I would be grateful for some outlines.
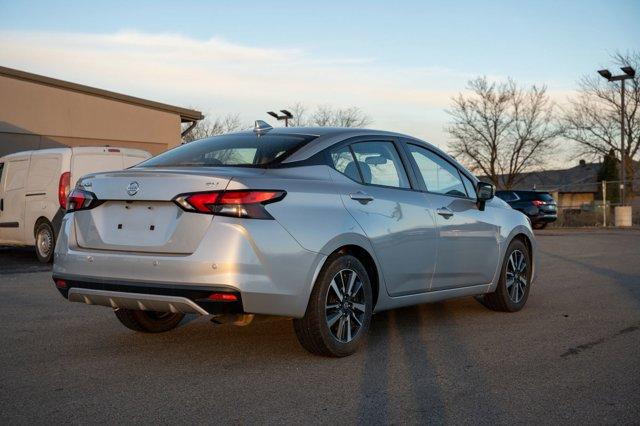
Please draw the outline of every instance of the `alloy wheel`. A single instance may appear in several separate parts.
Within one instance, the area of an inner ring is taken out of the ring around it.
[[[525,254],[519,250],[514,250],[509,257],[506,270],[506,286],[510,299],[515,303],[519,303],[524,296],[528,282],[527,259]]]
[[[363,284],[361,279],[355,271],[350,269],[343,269],[334,276],[328,288],[326,297],[325,308],[325,313],[326,323],[334,338],[341,342],[346,343],[352,341],[357,335],[362,327],[365,316],[366,308],[366,302]]]

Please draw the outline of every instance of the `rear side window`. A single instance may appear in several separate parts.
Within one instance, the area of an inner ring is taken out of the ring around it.
[[[6,191],[20,189],[24,187],[27,180],[28,169],[29,161],[25,159],[26,160],[8,161],[7,166],[5,188]]]
[[[547,202],[551,202],[554,201],[553,197],[548,193],[536,193],[536,195],[535,199]]]
[[[331,153],[331,158],[334,168],[341,173],[353,180],[362,183],[360,177],[354,158],[349,147],[345,145],[345,147]]]
[[[498,191],[496,194],[498,197],[507,202],[515,201],[519,198],[512,192],[506,191]]]
[[[409,181],[395,146],[392,142],[385,141],[356,142],[351,147],[355,156],[364,183],[367,184],[401,188],[410,188]]]
[[[31,160],[30,171],[28,179],[27,188],[30,191],[45,190],[52,185],[57,187],[59,176],[60,162],[60,158],[52,158],[33,156]]]
[[[411,144],[409,144],[410,151],[415,161],[422,176],[428,191],[441,194],[459,197],[468,197],[465,188],[458,172],[457,168],[436,154],[425,148]]]
[[[209,166],[213,167],[228,166],[265,167],[281,161],[316,137],[305,135],[275,135],[266,134],[262,135],[243,133],[238,134],[218,136],[192,142],[173,149],[141,163],[138,167],[187,167],[192,166],[196,167]]]

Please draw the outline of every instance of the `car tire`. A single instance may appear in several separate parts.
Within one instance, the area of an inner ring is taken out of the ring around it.
[[[346,254],[337,254],[329,258],[319,274],[312,292],[304,317],[293,320],[294,330],[301,345],[311,353],[325,356],[343,357],[354,353],[365,343],[369,328],[373,309],[373,298],[370,280],[366,270],[362,263],[356,257]]]
[[[531,286],[531,256],[528,248],[521,239],[514,239],[507,248],[500,274],[500,278],[496,289],[493,293],[485,294],[479,298],[480,302],[488,308],[496,311],[511,312],[515,312],[521,310],[527,301]]]
[[[115,314],[118,319],[125,327],[138,332],[153,333],[157,333],[169,331],[177,327],[184,317],[183,313],[170,313],[150,311],[135,310],[120,308],[114,310]]]
[[[52,225],[46,221],[41,221],[36,227],[34,232],[35,240],[35,249],[38,260],[42,263],[52,263],[55,246],[55,234]]]
[[[547,224],[546,222],[541,222],[543,223],[535,223],[532,225],[533,229],[540,230],[546,228]]]

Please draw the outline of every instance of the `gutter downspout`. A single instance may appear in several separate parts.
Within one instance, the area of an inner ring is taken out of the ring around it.
[[[191,122],[191,123],[185,130],[181,132],[181,137],[184,138],[197,124],[198,120],[195,120]]]

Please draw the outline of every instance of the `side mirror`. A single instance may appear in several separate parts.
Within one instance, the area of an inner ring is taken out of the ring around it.
[[[477,197],[478,207],[480,211],[484,211],[485,207],[485,203],[490,200],[495,196],[495,189],[494,185],[488,183],[482,182],[478,182],[477,187]]]

